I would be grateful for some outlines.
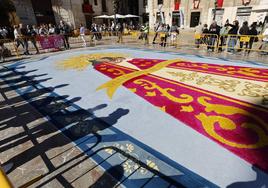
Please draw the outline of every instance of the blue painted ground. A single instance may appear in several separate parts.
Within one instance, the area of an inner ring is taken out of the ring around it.
[[[248,177],[253,175],[248,164],[214,143],[200,135],[124,88],[120,88],[113,100],[109,99],[104,92],[96,92],[97,87],[110,79],[96,71],[90,66],[84,71],[68,70],[64,71],[56,69],[56,63],[69,57],[81,54],[106,52],[123,53],[135,58],[156,58],[161,59],[182,58],[194,61],[215,64],[227,64],[254,67],[264,67],[256,63],[244,62],[234,62],[224,59],[208,58],[170,52],[161,52],[149,50],[112,48],[113,49],[98,49],[77,51],[54,55],[35,60],[17,62],[7,67],[11,72],[15,72],[19,76],[17,84],[9,83],[23,97],[51,121],[83,151],[105,170],[111,171],[121,184],[127,187],[221,187],[240,180],[241,174],[236,177],[232,174],[219,177],[219,175],[233,169],[232,165],[249,173]],[[22,87],[17,87],[18,82],[25,82],[29,83]],[[224,164],[227,158],[232,162]],[[122,168],[112,168],[118,165]],[[243,175],[242,180],[246,180]]]

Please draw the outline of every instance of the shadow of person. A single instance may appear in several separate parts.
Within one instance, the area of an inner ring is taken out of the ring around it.
[[[91,133],[96,134],[96,132],[104,129],[108,128],[116,123],[118,119],[127,114],[129,110],[122,109],[118,109],[106,117],[100,118],[93,116],[93,118],[91,113],[87,112],[87,117],[92,119],[87,122],[87,118],[79,123],[80,118],[76,117],[76,121],[74,126],[70,128],[72,130],[67,129],[62,132],[72,140],[78,139],[86,135]],[[36,144],[32,147],[17,155],[10,159],[6,163],[2,164],[5,165],[9,163],[14,163],[10,171],[12,171],[17,168],[26,163],[39,156],[43,156],[46,152],[54,148],[64,146],[70,143],[70,140],[63,136],[61,132],[60,132],[47,139],[40,143]],[[86,121],[87,128],[86,131],[81,132],[84,129],[79,129],[80,131],[77,135],[77,130],[80,124],[83,124],[84,121]],[[71,123],[70,122],[63,121],[58,123],[64,123],[60,126],[64,127],[67,126]],[[104,105],[100,105],[92,109],[97,110],[106,106],[105,103]],[[56,132],[56,128],[51,128],[51,132]],[[99,138],[95,145],[96,145],[101,141]],[[46,164],[49,164],[49,161],[45,161]],[[86,114],[82,113],[82,117]],[[80,112],[77,116],[83,111],[79,111]],[[73,117],[68,117],[71,118]]]
[[[69,129],[67,130],[66,134],[76,139],[80,138],[89,134],[95,134],[116,124],[121,117],[127,115],[129,112],[129,110],[120,108],[110,114],[106,117],[95,118],[88,120],[82,121],[73,126]]]
[[[252,170],[256,172],[256,180],[245,182],[237,182],[233,183],[226,187],[229,188],[263,188],[268,187],[268,174],[267,174],[259,169],[255,166],[253,164],[252,169]]]
[[[106,171],[104,173],[90,188],[99,188],[101,187],[110,188],[114,187],[117,183],[118,182],[121,180],[124,175],[124,170],[122,166],[121,165],[117,165],[110,168]],[[110,177],[112,176],[113,178]]]

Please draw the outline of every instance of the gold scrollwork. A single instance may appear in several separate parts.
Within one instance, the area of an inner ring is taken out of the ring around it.
[[[180,98],[174,96],[169,93],[170,92],[175,92],[175,89],[169,88],[163,88],[156,84],[156,83],[143,79],[139,79],[132,82],[135,84],[140,85],[146,90],[156,90],[160,92],[161,94],[161,96],[165,97],[174,102],[182,104],[187,103],[189,103],[193,101],[193,97],[189,95],[185,94],[181,94],[180,97]]]
[[[262,72],[262,71],[251,68],[240,68],[236,71],[227,71],[228,74],[238,74],[236,73],[241,74],[247,76],[261,78],[268,78],[268,73]]]
[[[265,129],[268,130],[268,125],[260,118],[249,112],[239,108],[231,106],[227,106],[218,104],[212,104],[208,102],[212,98],[202,96],[198,98],[198,102],[205,107],[205,112],[214,112],[219,115],[208,115],[202,112],[195,116],[201,123],[206,132],[215,139],[224,144],[233,147],[243,149],[253,149],[260,148],[264,147],[268,145],[268,136],[265,131]],[[241,124],[241,127],[245,129],[250,130],[254,132],[258,135],[258,141],[253,144],[244,144],[238,143],[228,140],[224,138],[215,131],[215,126],[216,122],[223,130],[231,131],[236,129],[237,125],[230,119],[225,116],[237,114],[249,117],[255,121],[255,123],[245,122]]]
[[[205,76],[201,76],[197,74],[199,73],[191,73],[173,72],[169,72],[171,71],[167,72],[167,73],[175,77],[179,77],[179,81],[183,82],[190,81],[195,81],[197,85],[201,85],[206,84],[206,85],[215,86],[219,87],[219,88],[229,92],[235,92],[236,90],[237,85],[241,83],[240,81],[236,80],[224,80],[213,78],[213,77],[209,75]]]
[[[268,103],[268,84],[267,84],[264,86],[263,86],[249,82],[246,82],[244,90],[243,88],[240,94],[239,92],[240,97],[241,96],[257,97],[261,97],[262,99],[262,103],[263,105],[267,105]]]
[[[115,68],[109,68],[106,66],[102,66],[101,65],[100,70],[104,70],[111,73],[116,76],[118,76],[126,74],[123,70]]]
[[[219,88],[229,92],[235,92],[237,85],[240,84],[240,81],[236,80],[224,80],[212,78],[212,76],[207,75],[209,76],[200,77],[196,82],[196,84],[200,85],[205,84],[213,86],[218,86]]]
[[[178,80],[182,82],[189,81],[194,81],[195,78],[200,77],[197,75],[199,74],[195,72],[193,73],[189,73],[189,74],[181,72],[174,72],[168,71],[167,73],[175,77],[179,77],[180,79]]]
[[[204,64],[194,63],[186,63],[182,62],[180,63],[176,63],[177,66],[183,67],[194,68],[205,69],[205,70],[209,69],[213,69],[217,71],[224,72],[228,74],[234,75],[235,74],[240,74],[246,76],[258,78],[268,78],[268,73],[262,71],[257,69],[245,67],[240,68],[238,67],[231,67],[215,65]]]

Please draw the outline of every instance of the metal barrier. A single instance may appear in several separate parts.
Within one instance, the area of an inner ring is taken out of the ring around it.
[[[3,57],[7,57],[17,55],[18,57],[18,52],[16,46],[14,42],[14,40],[10,39],[0,39],[1,53],[0,53]]]
[[[186,47],[191,49],[194,48],[194,49],[199,48],[197,49],[206,48],[207,50],[216,51],[217,51],[217,48],[219,40],[219,36],[215,34],[188,34],[184,33],[184,34],[179,35],[177,46],[178,48],[183,47],[183,48]]]
[[[95,46],[99,45],[108,44],[114,45],[119,43],[122,44],[122,43],[130,45],[146,45],[153,44],[153,47],[172,47],[178,49],[198,49],[209,50],[217,52],[228,51],[237,52],[244,51],[249,53],[252,52],[259,52],[260,54],[264,54],[268,53],[268,42],[264,42],[261,40],[265,37],[261,35],[257,36],[243,35],[223,35],[219,36],[215,34],[200,34],[188,33],[183,31],[179,34],[175,33],[158,32],[154,32],[144,33],[140,31],[126,31],[122,33],[113,31],[105,31],[101,32],[90,32],[82,37],[79,35],[71,35],[67,37],[71,48],[79,48],[84,46],[83,38],[85,40],[86,46]],[[10,39],[6,39],[0,40],[0,44],[3,43],[4,47],[9,50],[10,54],[5,54],[5,56],[19,56],[26,51],[22,45],[27,41],[29,52],[32,54],[36,52],[40,52],[41,53],[58,51],[64,49],[63,45],[61,48],[49,49],[42,49],[38,37],[23,37],[14,40]]]
[[[220,51],[224,51],[225,50],[228,52],[238,52],[245,51],[246,53],[255,52],[268,53],[268,40],[267,42],[263,41],[264,38],[268,36],[258,35],[259,36],[249,35],[222,35],[220,38],[220,42],[218,47]]]

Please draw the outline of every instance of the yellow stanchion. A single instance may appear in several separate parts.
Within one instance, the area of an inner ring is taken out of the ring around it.
[[[195,34],[194,38],[195,36],[195,39],[199,40],[197,39],[201,39],[201,34]]]
[[[12,184],[11,183],[1,167],[0,168],[0,187],[3,188],[13,188]]]

